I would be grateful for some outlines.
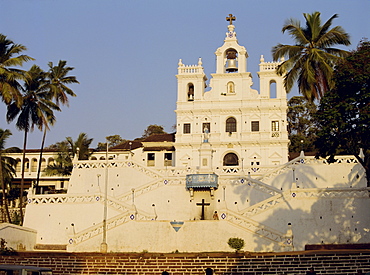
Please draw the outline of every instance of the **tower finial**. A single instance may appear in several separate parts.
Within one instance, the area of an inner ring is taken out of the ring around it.
[[[229,21],[230,23],[231,26],[232,24],[233,23],[231,22],[236,21],[236,17],[231,14],[229,14],[229,17],[226,17],[226,21]]]

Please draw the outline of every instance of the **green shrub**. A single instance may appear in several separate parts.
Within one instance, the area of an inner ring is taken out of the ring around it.
[[[229,247],[236,250],[236,252],[240,251],[244,246],[245,244],[244,240],[240,238],[229,238],[228,243]]]

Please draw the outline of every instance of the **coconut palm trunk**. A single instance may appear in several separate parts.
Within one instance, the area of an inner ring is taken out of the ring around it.
[[[21,180],[20,191],[19,202],[20,220],[20,225],[23,225],[23,202],[24,184],[24,180],[25,164],[25,160],[27,140],[28,132],[29,131],[25,130],[24,140],[23,149],[22,161],[21,172]]]
[[[7,194],[6,193],[6,188],[3,171],[2,158],[1,153],[0,155],[0,178],[2,190],[2,208],[3,214],[5,211],[5,214],[2,215],[6,217],[7,218],[3,218],[4,222],[11,222],[11,219],[8,206]]]
[[[45,145],[46,133],[47,130],[45,126],[44,131],[41,145],[40,152],[39,162],[38,164],[37,177],[35,187],[38,187],[39,185],[40,176],[41,172],[42,159],[44,146]]]

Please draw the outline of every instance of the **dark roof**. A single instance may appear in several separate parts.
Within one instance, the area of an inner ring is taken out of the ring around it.
[[[143,142],[175,142],[175,133],[170,133],[172,134],[154,134],[144,139],[131,141],[126,141],[118,145],[111,148],[109,149],[112,150],[133,150],[137,148],[144,147],[142,143]],[[159,151],[161,150],[174,151],[174,148],[171,143],[167,146],[148,146],[143,149],[146,151]]]
[[[173,146],[168,146],[164,147],[156,146],[158,147],[151,146],[153,147],[144,147],[143,151],[175,151],[175,147]]]
[[[289,161],[294,159],[300,156],[300,153],[296,152],[289,152],[289,156],[288,157]],[[315,156],[316,154],[316,152],[304,152],[304,155],[307,156]]]
[[[175,142],[175,133],[172,133],[168,134],[154,134],[150,136],[143,140],[141,141],[144,142]]]
[[[42,150],[40,149],[26,149],[26,153],[38,153]],[[56,152],[57,154],[58,150],[56,149],[49,149],[45,148],[44,147],[43,152]],[[15,152],[17,153],[21,153],[22,151],[22,150],[21,148],[19,152]]]
[[[143,146],[141,142],[139,141],[126,141],[109,149],[110,150],[131,150],[142,147]]]

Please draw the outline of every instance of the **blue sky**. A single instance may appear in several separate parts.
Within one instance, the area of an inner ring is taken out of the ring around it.
[[[354,49],[363,36],[370,39],[370,0],[313,0],[309,1],[295,0],[237,0],[233,1],[211,0],[162,1],[124,0],[35,0],[31,1],[1,0],[0,32],[15,42],[25,45],[28,49],[26,53],[37,60],[25,64],[24,70],[35,64],[46,70],[48,61],[56,63],[60,60],[67,60],[67,65],[76,68],[70,73],[76,76],[80,84],[70,86],[78,96],[70,99],[70,105],[56,114],[57,122],[48,134],[46,143],[47,145],[63,140],[68,136],[74,139],[83,131],[94,140],[92,146],[96,146],[98,142],[104,142],[106,136],[118,134],[127,139],[133,139],[141,136],[148,125],[153,124],[163,125],[167,132],[171,132],[176,120],[174,111],[176,107],[177,88],[176,77],[178,60],[181,58],[186,65],[196,64],[200,56],[208,78],[215,72],[215,50],[222,45],[227,27],[226,17],[230,12],[238,18],[234,23],[239,43],[248,49],[248,70],[253,76],[255,89],[259,89],[257,72],[260,55],[264,55],[266,61],[271,61],[271,48],[278,43],[294,43],[287,34],[282,34],[281,29],[285,21],[292,17],[304,22],[303,13],[321,12],[323,22],[336,13],[340,16],[333,21],[333,26],[340,25],[351,35],[352,44],[348,49]],[[11,129],[13,136],[8,140],[7,147],[14,146],[22,147],[23,133],[14,128],[14,123],[8,124],[5,119],[6,107],[0,102],[0,128]],[[36,130],[29,135],[28,148],[40,148],[41,133]],[[288,97],[297,94],[293,91]]]

